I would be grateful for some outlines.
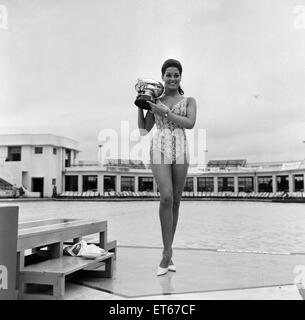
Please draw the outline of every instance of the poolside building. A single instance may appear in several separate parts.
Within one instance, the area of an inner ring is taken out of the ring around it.
[[[158,192],[158,188],[149,165],[139,160],[109,159],[100,159],[103,161],[82,161],[78,159],[79,152],[78,143],[74,140],[49,134],[26,134],[24,135],[0,135],[0,189],[5,186],[5,182],[11,185],[15,184],[18,187],[23,186],[31,192],[40,192],[41,197],[51,197],[53,186],[56,185],[57,193],[70,192],[94,192],[100,196],[107,192]],[[184,188],[185,192],[210,194],[223,193],[240,193],[244,194],[259,193],[302,193],[303,198],[304,186],[305,165],[303,161],[298,161],[263,163],[247,163],[246,159],[232,159],[230,160],[209,160],[206,166],[202,168],[192,165],[190,166]]]
[[[0,135],[0,177],[7,185],[16,185],[18,188],[22,186],[31,192],[40,193],[40,197],[51,197],[54,185],[60,193],[63,188],[62,184],[65,168],[69,167],[76,164],[78,160],[78,143],[71,139],[50,134],[9,134],[7,135]]]
[[[189,168],[188,174],[184,188],[184,191],[193,192],[232,192],[237,193],[266,192],[270,193],[283,192],[304,192],[304,180],[305,168],[303,161],[291,162],[255,163],[248,164],[245,159],[242,160],[210,160],[205,170],[198,168],[194,166]],[[76,191],[80,192],[89,191],[96,191],[100,193],[107,191],[115,191],[117,192],[128,191],[136,192],[147,191],[157,192],[158,188],[151,171],[149,165],[144,165],[141,161],[137,161],[113,159],[106,159],[102,165],[98,162],[88,162],[84,161],[65,169],[64,191]]]

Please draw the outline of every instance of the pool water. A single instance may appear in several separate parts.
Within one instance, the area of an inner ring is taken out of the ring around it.
[[[289,253],[305,253],[305,204],[299,203],[244,202],[230,201],[182,201],[180,207],[180,215],[173,247],[188,248],[213,249]],[[49,218],[93,218],[104,219],[108,221],[108,235],[110,239],[116,239],[119,245],[162,247],[161,231],[159,219],[159,201],[151,201],[106,202],[98,201],[32,201],[30,202],[14,202],[2,203],[2,205],[19,205],[19,221]]]

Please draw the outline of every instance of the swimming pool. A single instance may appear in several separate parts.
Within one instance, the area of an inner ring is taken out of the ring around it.
[[[190,248],[253,251],[276,252],[284,253],[291,252],[305,252],[305,204],[293,203],[249,202],[225,201],[181,201],[180,216],[174,243],[174,247]],[[62,218],[96,218],[108,220],[109,239],[117,239],[119,245],[142,246],[162,246],[158,207],[160,202],[154,201],[104,202],[99,201],[33,201],[29,202],[2,202],[1,205],[19,205],[19,221],[57,217]]]

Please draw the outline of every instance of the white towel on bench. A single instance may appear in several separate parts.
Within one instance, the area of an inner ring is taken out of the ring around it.
[[[65,252],[72,256],[76,256],[83,257],[91,259],[94,259],[102,255],[106,255],[107,251],[93,244],[88,245],[86,241],[85,240],[81,240],[81,241],[69,247],[65,247]]]

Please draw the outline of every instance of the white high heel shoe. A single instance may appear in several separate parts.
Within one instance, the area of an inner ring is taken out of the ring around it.
[[[174,264],[170,265],[169,264],[168,269],[169,271],[176,272],[176,268]]]
[[[165,268],[163,268],[159,266],[158,268],[157,275],[158,276],[164,275],[169,271],[169,267]]]

